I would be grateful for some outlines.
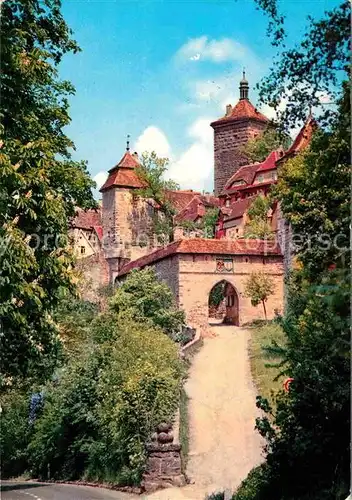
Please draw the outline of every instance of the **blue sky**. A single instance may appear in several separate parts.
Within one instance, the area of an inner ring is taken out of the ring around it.
[[[76,144],[75,158],[87,160],[91,174],[101,184],[107,171],[119,160],[125,149],[126,135],[131,134],[131,147],[141,153],[146,150],[156,150],[158,154],[171,158],[170,175],[185,188],[212,190],[213,146],[210,120],[223,116],[226,103],[236,104],[238,97],[238,83],[244,65],[251,87],[267,73],[275,53],[266,35],[267,20],[261,11],[256,10],[254,0],[137,0],[63,0],[63,14],[82,50],[79,54],[66,56],[60,70],[61,77],[72,81],[76,88],[76,95],[70,99],[72,123],[66,131]],[[289,45],[301,40],[308,14],[318,17],[339,3],[335,0],[282,0],[279,5],[285,15]],[[253,89],[250,94],[252,102],[257,102]]]

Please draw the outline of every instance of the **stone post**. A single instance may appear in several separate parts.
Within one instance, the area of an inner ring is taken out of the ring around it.
[[[142,481],[142,490],[148,493],[163,488],[175,486],[179,487],[185,485],[186,481],[181,469],[181,445],[173,443],[173,437],[170,424],[163,423],[158,426],[157,431],[152,437],[152,442],[146,445],[147,454],[148,454],[146,469]]]

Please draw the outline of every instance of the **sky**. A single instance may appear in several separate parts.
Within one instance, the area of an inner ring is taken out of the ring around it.
[[[209,125],[211,121],[224,115],[226,104],[235,104],[239,97],[238,85],[244,66],[250,86],[250,100],[256,105],[255,84],[267,74],[276,52],[266,35],[267,17],[256,8],[253,0],[63,0],[63,14],[82,50],[77,55],[67,55],[60,66],[60,77],[71,81],[76,88],[76,94],[70,98],[70,114],[72,121],[66,132],[76,145],[74,158],[87,160],[89,170],[99,189],[107,175],[107,171],[119,161],[126,149],[126,135],[130,134],[131,150],[141,153],[155,150],[159,156],[170,158],[169,176],[178,182],[183,189],[213,191],[213,130]],[[335,0],[281,0],[279,6],[286,19],[287,41],[289,46],[301,40],[309,16],[318,17],[339,3]],[[260,108],[268,117],[272,117],[272,109]]]

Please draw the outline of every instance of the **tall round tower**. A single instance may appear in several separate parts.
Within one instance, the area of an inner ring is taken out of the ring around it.
[[[268,124],[269,120],[261,113],[257,110],[249,100],[249,85],[244,73],[239,87],[240,93],[240,98],[238,102],[234,107],[227,105],[225,116],[211,123],[211,126],[214,130],[214,191],[217,196],[221,193],[226,182],[241,166],[247,164],[248,161],[242,150],[243,145],[247,143],[249,139],[253,138],[264,131]]]

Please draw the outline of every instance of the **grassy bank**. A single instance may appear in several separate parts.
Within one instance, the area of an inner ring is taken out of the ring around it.
[[[251,337],[249,345],[250,360],[253,379],[257,389],[257,394],[262,396],[268,399],[270,403],[273,403],[273,394],[282,388],[283,376],[276,381],[273,379],[279,374],[279,369],[274,367],[268,367],[267,364],[275,364],[280,359],[273,359],[264,351],[263,347],[268,346],[274,340],[280,345],[284,345],[285,340],[283,332],[280,326],[275,323],[271,322],[260,326],[255,326],[250,329],[251,333]]]

